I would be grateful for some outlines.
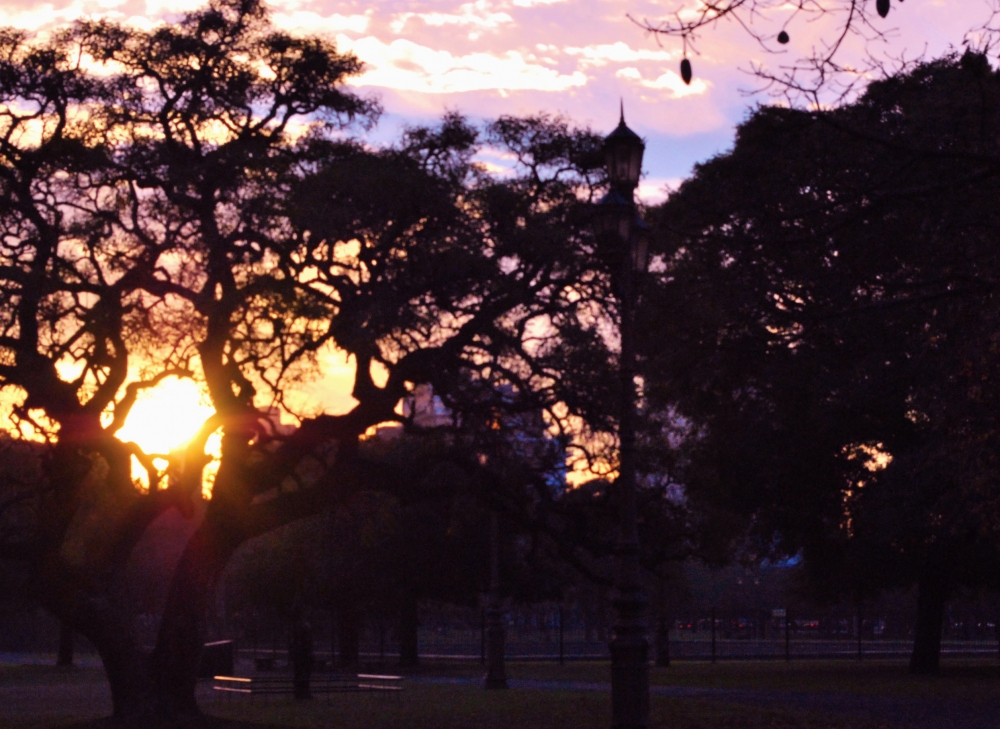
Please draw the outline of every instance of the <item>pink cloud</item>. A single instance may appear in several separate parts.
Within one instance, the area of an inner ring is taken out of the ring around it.
[[[392,119],[420,119],[453,108],[475,117],[511,113],[555,112],[600,129],[611,129],[617,121],[618,99],[624,98],[629,125],[650,139],[646,165],[653,177],[670,180],[686,173],[693,160],[685,150],[684,139],[714,135],[721,150],[751,102],[744,92],[755,87],[755,80],[744,72],[753,61],[777,66],[816,45],[824,25],[795,21],[787,27],[792,39],[785,56],[767,54],[732,22],[702,35],[691,58],[696,81],[686,87],[677,75],[681,43],[668,39],[659,44],[626,16],[653,19],[692,4],[692,0],[389,0],[375,4],[346,0],[272,0],[275,23],[294,32],[320,33],[336,39],[342,48],[353,50],[367,65],[355,85],[381,96]],[[987,2],[946,3],[942,0],[911,0],[895,4],[886,23],[891,42],[882,49],[893,55],[927,52],[932,56],[961,43],[964,33],[987,18]],[[6,0],[0,8],[0,23],[38,29],[84,17],[106,17],[132,23],[153,24],[198,6],[200,0],[54,0],[40,6],[35,0]],[[767,34],[770,22],[776,34],[787,18],[780,13],[757,20],[756,28]],[[669,158],[655,148],[658,143],[675,150]],[[855,43],[844,60],[860,51]]]

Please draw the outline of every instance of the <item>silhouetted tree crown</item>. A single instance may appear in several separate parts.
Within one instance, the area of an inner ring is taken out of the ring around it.
[[[395,146],[374,150],[351,138],[357,125],[374,124],[379,106],[345,89],[344,81],[362,65],[322,39],[293,37],[274,28],[258,0],[216,0],[174,22],[146,30],[106,22],[82,22],[42,38],[7,29],[0,35],[0,389],[14,401],[13,423],[49,439],[35,497],[36,528],[2,544],[2,555],[29,560],[45,607],[89,637],[105,660],[117,714],[197,713],[193,691],[205,609],[229,557],[242,542],[329,506],[364,480],[357,443],[378,422],[407,420],[396,407],[415,385],[430,384],[451,408],[485,419],[491,412],[546,412],[568,431],[572,417],[600,432],[612,429],[615,352],[603,332],[615,312],[607,261],[590,235],[590,202],[604,183],[597,136],[554,117],[501,118],[479,130],[451,114],[437,128],[408,130]],[[147,526],[171,507],[202,518],[173,575],[153,656],[145,657],[128,627],[130,609],[110,589]],[[117,436],[140,392],[172,376],[193,378],[206,388],[214,413],[182,453],[151,454]],[[337,415],[301,411],[297,428],[278,428],[272,407],[296,408],[288,393],[317,372],[317,360],[332,347],[344,351],[356,366],[353,410]],[[492,175],[472,161],[486,143],[515,159],[510,175]],[[221,453],[207,503],[203,496],[207,439],[221,433]],[[132,458],[144,468],[148,486],[133,482]]]
[[[677,465],[690,498],[729,526],[737,515],[753,531],[756,554],[803,554],[820,587],[858,593],[915,581],[942,600],[957,585],[992,581],[997,542],[996,402],[997,272],[1000,268],[996,198],[1000,184],[1000,79],[982,55],[949,56],[874,84],[856,103],[824,113],[762,107],[740,126],[734,150],[702,165],[659,212],[660,243],[667,263],[656,287],[647,343],[651,398],[678,415],[672,422],[684,442]]]

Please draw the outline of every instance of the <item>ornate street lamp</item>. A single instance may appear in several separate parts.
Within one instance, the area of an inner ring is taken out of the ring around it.
[[[632,194],[638,184],[641,173],[641,164],[645,146],[641,138],[625,124],[622,102],[620,109],[620,122],[614,131],[605,139],[604,146],[605,162],[612,188],[621,191],[631,200]]]
[[[614,603],[616,617],[611,645],[612,665],[612,708],[614,729],[645,729],[648,724],[649,707],[648,648],[645,619],[646,603],[640,576],[636,498],[635,426],[637,396],[635,382],[635,329],[636,285],[637,274],[645,273],[648,263],[648,229],[638,213],[633,195],[639,180],[645,143],[625,124],[623,108],[619,125],[605,140],[604,149],[610,189],[599,204],[598,230],[602,235],[618,237],[617,244],[624,247],[619,274],[621,356],[619,370],[621,396],[619,418],[619,474],[614,486],[619,510],[618,570]]]

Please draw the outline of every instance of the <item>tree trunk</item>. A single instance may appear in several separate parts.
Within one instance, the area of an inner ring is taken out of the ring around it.
[[[74,632],[87,638],[101,657],[111,694],[114,717],[143,721],[155,715],[157,707],[155,687],[147,653],[141,649],[134,633],[134,611],[118,588],[130,554],[152,520],[166,508],[156,502],[143,502],[126,481],[115,482],[115,455],[103,450],[110,472],[104,485],[114,495],[112,512],[85,497],[93,465],[89,426],[83,421],[64,427],[46,473],[49,483],[60,485],[44,496],[41,507],[44,518],[39,527],[43,550],[32,564],[34,588],[42,604],[61,622],[58,664],[68,665],[72,663]],[[122,460],[127,475],[129,455]]]
[[[944,573],[943,566],[936,559],[926,565],[920,576],[918,584],[917,617],[913,652],[910,661],[910,673],[924,675],[936,674],[939,670],[943,619],[948,596],[948,588]]]
[[[62,667],[68,667],[73,665],[74,659],[74,641],[75,633],[71,624],[66,621],[60,621],[60,629],[57,661],[56,665]]]
[[[656,650],[655,663],[657,667],[670,667],[669,624],[667,616],[667,580],[661,577],[657,580],[656,601],[656,625],[655,646]]]
[[[77,621],[80,632],[87,637],[97,650],[102,662],[112,695],[113,713],[114,717],[149,717],[155,712],[153,685],[149,674],[147,657],[137,646],[126,624],[107,615],[101,615],[100,605],[103,601],[95,599],[98,609],[85,611],[90,613]]]
[[[419,604],[415,595],[408,594],[403,597],[400,616],[400,657],[399,662],[401,667],[415,667],[419,664],[418,643],[419,611]]]
[[[156,713],[157,704],[154,698],[155,690],[150,676],[147,657],[137,650],[108,645],[105,641],[99,641],[94,644],[101,658],[112,694],[113,716],[120,718],[151,717]],[[84,632],[93,643],[93,637]]]
[[[131,617],[105,593],[98,592],[99,588],[81,579],[56,555],[50,555],[39,564],[37,576],[40,596],[45,607],[65,626],[71,626],[94,645],[102,661],[111,692],[114,717],[139,717],[152,715],[154,708],[153,694],[147,659],[139,647],[131,627]],[[60,656],[64,652],[61,633]]]
[[[656,647],[656,652],[655,665],[658,667],[667,667],[671,666],[670,659],[669,626],[668,620],[663,614],[657,618]]]
[[[359,661],[360,627],[360,614],[352,597],[340,601],[337,613],[337,620],[338,664],[343,667],[352,667],[357,665]]]
[[[1000,657],[1000,616],[994,617],[994,628],[995,636],[997,640],[998,650],[998,657]]]
[[[167,717],[200,715],[195,696],[199,661],[205,638],[207,610],[214,595],[216,584],[239,540],[226,538],[226,530],[219,525],[222,519],[213,518],[213,505],[209,505],[206,517],[187,545],[178,564],[170,587],[152,660],[152,669],[156,686],[158,713]]]

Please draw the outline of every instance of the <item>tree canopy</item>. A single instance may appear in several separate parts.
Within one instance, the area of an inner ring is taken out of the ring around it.
[[[678,416],[671,423],[684,441],[676,466],[690,498],[726,519],[738,515],[756,537],[751,551],[762,554],[803,554],[818,583],[831,592],[875,590],[891,584],[919,582],[922,602],[917,651],[914,668],[934,670],[937,652],[919,635],[940,633],[942,605],[951,588],[993,580],[998,531],[996,445],[997,269],[998,115],[999,78],[983,56],[968,51],[874,83],[857,102],[832,111],[808,112],[772,107],[758,109],[740,128],[733,151],[704,164],[659,211],[660,241],[667,264],[652,295],[648,363],[652,398]]]

